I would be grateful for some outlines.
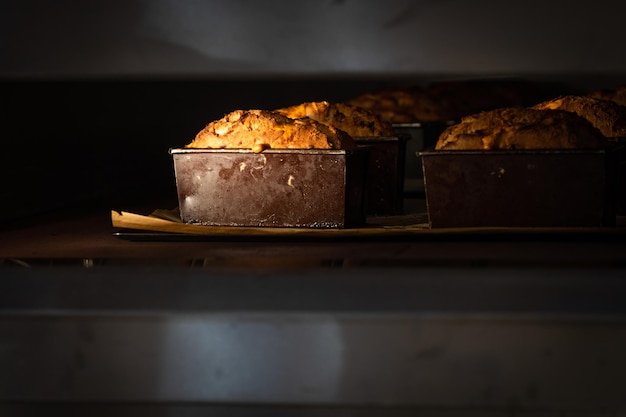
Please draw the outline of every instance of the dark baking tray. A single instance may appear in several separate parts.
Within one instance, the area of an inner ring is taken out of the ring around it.
[[[243,149],[199,149],[173,148],[169,150],[173,159],[180,214],[183,223],[226,226],[249,226],[339,228],[358,226],[365,222],[365,182],[369,150],[366,146],[351,150],[329,150],[309,149],[305,150],[271,149],[258,153]]]
[[[615,225],[615,152],[610,149],[602,150],[526,150],[504,151],[437,151],[430,149],[419,153],[423,166],[428,217],[430,228],[457,227],[577,227],[610,226]]]
[[[366,214],[371,215],[403,214],[404,190],[404,176],[406,145],[409,135],[402,134],[394,137],[375,136],[371,137],[354,137],[355,142],[360,146],[369,146],[369,154],[366,183]]]
[[[385,242],[515,242],[570,242],[574,241],[597,242],[623,242],[626,238],[626,227],[602,228],[577,228],[524,229],[520,228],[488,230],[484,229],[454,229],[447,233],[430,233],[426,230],[415,233],[403,233],[344,235],[309,234],[304,236],[296,235],[280,235],[272,234],[224,235],[197,234],[120,229],[111,233],[114,237],[125,240],[141,242],[307,242],[318,242],[322,241],[335,242],[341,241],[350,242],[376,241]]]

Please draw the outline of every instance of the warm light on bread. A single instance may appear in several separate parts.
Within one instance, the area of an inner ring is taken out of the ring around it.
[[[320,101],[316,102],[306,102],[291,106],[278,109],[276,111],[288,117],[297,119],[307,117],[344,131],[353,137],[384,136],[394,136],[395,132],[391,123],[382,120],[376,115],[365,109],[343,103],[333,103],[326,101]]]
[[[607,140],[598,129],[593,126],[590,122],[574,113],[561,110],[544,110],[525,108],[501,108],[464,117],[459,123],[449,127],[441,134],[435,147],[436,150],[495,150],[526,149],[595,149],[607,147]]]
[[[352,149],[356,146],[351,136],[345,132],[309,118],[293,119],[272,111],[252,109],[253,110],[236,110],[226,115],[221,119],[213,121],[198,133],[193,141],[186,146],[186,148],[241,149],[250,149],[257,153],[267,149]]]
[[[561,110],[573,112],[589,121],[608,138],[626,137],[626,108],[612,101],[594,98],[589,96],[583,96],[569,95],[552,99],[533,106],[532,108],[539,109],[544,109]]]

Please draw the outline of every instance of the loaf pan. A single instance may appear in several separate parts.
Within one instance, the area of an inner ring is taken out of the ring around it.
[[[169,150],[173,160],[181,221],[192,224],[227,226],[249,226],[331,228],[341,228],[358,226],[365,223],[365,181],[369,151],[365,149],[345,150],[294,150],[272,149],[257,153],[241,149],[201,149],[173,148]]]
[[[406,179],[404,186],[405,194],[411,194],[423,192],[423,174],[421,158],[418,156],[418,152],[429,148],[434,147],[441,133],[449,126],[455,123],[454,121],[447,121],[443,122],[430,122],[396,123],[393,124],[394,131],[399,135],[407,135],[410,139],[407,143],[405,153],[404,175]]]
[[[365,199],[366,215],[387,215],[402,214],[404,198],[404,174],[406,146],[409,135],[400,135],[392,137],[354,137],[356,145],[369,147],[369,154],[366,181],[366,195]]]
[[[609,150],[538,150],[494,151],[437,151],[430,149],[419,153],[423,165],[426,199],[430,228],[463,227],[575,227],[611,226],[615,224],[614,196],[615,160],[614,153]]]

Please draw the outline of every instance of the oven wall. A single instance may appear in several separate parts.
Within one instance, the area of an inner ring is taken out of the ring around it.
[[[526,0],[522,2],[478,1],[386,0],[255,1],[141,0],[115,1],[94,0],[87,3],[77,0],[48,1],[26,0],[2,3],[0,17],[0,51],[4,57],[0,62],[0,76],[39,77],[194,77],[321,76],[397,76],[424,77],[492,75],[526,75],[553,76],[622,73],[626,68],[626,49],[622,26],[626,3],[615,1]]]

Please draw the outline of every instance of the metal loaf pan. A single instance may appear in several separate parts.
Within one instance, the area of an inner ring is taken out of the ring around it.
[[[608,150],[536,150],[486,151],[441,151],[427,150],[419,153],[423,164],[427,208],[430,228],[465,227],[587,227],[610,226],[615,225],[614,195],[614,175],[615,159],[613,151]]]
[[[365,200],[366,214],[373,215],[390,215],[403,213],[404,191],[404,172],[406,145],[409,135],[399,135],[391,137],[375,136],[371,137],[355,137],[354,139],[358,146],[369,147],[369,154],[366,178],[366,195]]]
[[[430,122],[396,123],[393,124],[394,131],[399,135],[407,135],[410,139],[407,143],[405,153],[404,175],[407,180],[404,185],[405,192],[408,194],[423,191],[423,174],[421,158],[418,156],[418,152],[429,148],[434,147],[440,135],[446,128],[455,123],[454,121],[445,121],[441,122]]]
[[[366,149],[344,150],[295,150],[271,149],[258,153],[242,149],[196,149],[174,148],[169,150],[173,160],[181,219],[184,223],[220,226],[342,228],[357,226],[365,223],[365,181],[368,153]]]

